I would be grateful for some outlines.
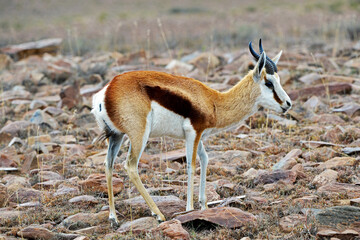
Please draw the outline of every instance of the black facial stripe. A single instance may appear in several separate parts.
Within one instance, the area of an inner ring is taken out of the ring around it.
[[[276,101],[277,101],[281,106],[283,102],[281,100],[277,94],[274,88],[273,89],[273,96]]]

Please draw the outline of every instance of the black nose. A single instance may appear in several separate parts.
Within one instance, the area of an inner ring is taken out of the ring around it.
[[[290,107],[291,107],[291,103],[288,101],[286,101],[287,105]]]

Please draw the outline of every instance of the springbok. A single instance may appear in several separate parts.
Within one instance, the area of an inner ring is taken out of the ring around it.
[[[206,173],[208,158],[202,140],[207,136],[233,126],[258,111],[260,106],[279,112],[284,113],[291,107],[291,100],[281,86],[276,65],[281,55],[282,50],[272,60],[267,57],[260,40],[259,44],[260,54],[255,52],[250,41],[249,46],[250,52],[257,62],[254,68],[242,80],[229,90],[225,92],[219,92],[194,79],[155,71],[136,71],[124,73],[117,76],[93,97],[93,112],[100,128],[104,131],[102,137],[108,139],[108,150],[105,162],[105,168],[108,190],[109,206],[110,210],[109,221],[117,226],[118,222],[115,210],[112,183],[112,174],[114,162],[126,134],[130,140],[130,145],[125,168],[130,179],[145,200],[153,214],[157,215],[158,219],[164,221],[164,217],[143,185],[138,174],[138,163],[149,137],[169,136],[186,140],[186,151],[188,182],[186,211],[193,210],[194,173],[196,154],[199,155],[201,166],[199,200],[202,210],[208,207],[205,193]]]

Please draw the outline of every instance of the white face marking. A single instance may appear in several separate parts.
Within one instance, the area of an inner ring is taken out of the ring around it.
[[[260,83],[261,92],[261,96],[257,100],[259,105],[265,108],[276,111],[277,112],[285,112],[289,109],[291,108],[291,101],[289,97],[282,87],[280,83],[280,81],[279,77],[276,72],[274,75],[266,74],[266,77],[267,81],[271,82],[273,86],[273,89],[265,85],[266,84],[266,80],[262,80]],[[281,104],[275,99],[275,95],[273,91],[275,91],[275,92],[282,103]]]
[[[92,108],[93,108],[91,112],[93,113],[100,128],[101,129],[105,129],[106,125],[113,131],[120,133],[116,128],[110,119],[106,111],[105,105],[104,102],[105,93],[108,86],[105,86],[105,87],[93,96],[93,102],[92,100],[93,105]]]
[[[159,137],[164,135],[176,138],[184,139],[185,137],[184,128],[184,124],[185,118],[163,107],[155,101],[152,101],[151,104],[152,113],[152,117],[150,137]]]

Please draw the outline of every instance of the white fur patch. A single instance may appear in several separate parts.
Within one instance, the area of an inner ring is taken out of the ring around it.
[[[152,116],[150,137],[158,137],[166,135],[171,137],[183,139],[185,138],[184,125],[185,118],[163,107],[155,101],[151,101],[151,111]]]

